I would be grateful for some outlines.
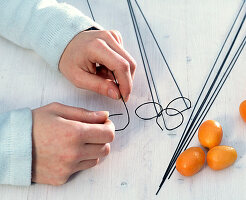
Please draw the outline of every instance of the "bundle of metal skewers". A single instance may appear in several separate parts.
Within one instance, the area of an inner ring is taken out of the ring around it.
[[[175,169],[175,164],[180,154],[185,150],[186,150],[197,131],[217,97],[219,93],[224,85],[228,77],[235,65],[246,44],[246,29],[245,25],[246,11],[246,5],[244,1],[234,21],[214,63],[207,78],[196,102],[186,126],[184,130],[180,140],[169,164],[163,177],[160,185],[158,190],[156,194],[158,194],[165,181],[171,177]]]

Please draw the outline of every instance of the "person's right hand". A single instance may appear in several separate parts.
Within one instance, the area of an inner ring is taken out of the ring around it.
[[[108,97],[115,99],[120,99],[121,95],[125,101],[127,101],[132,90],[133,80],[136,68],[136,62],[128,52],[124,49],[121,36],[118,31],[94,30],[84,31],[73,38],[64,51],[59,64],[59,68],[62,74],[76,86],[76,87],[93,91]],[[119,85],[116,84],[112,73],[113,72]]]
[[[73,173],[90,168],[96,165],[101,157],[108,155],[110,150],[110,145],[109,143],[113,141],[115,128],[112,122],[108,118],[108,112],[103,111],[95,112],[73,107],[67,106],[57,103],[53,103],[46,106],[33,110],[33,150],[32,173],[32,181],[35,182],[44,184],[59,185],[64,184]]]

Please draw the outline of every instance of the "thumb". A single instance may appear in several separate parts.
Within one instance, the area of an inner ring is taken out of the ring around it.
[[[103,124],[108,119],[109,113],[108,111],[91,111],[81,108],[74,107],[68,106],[61,104],[56,103],[56,104],[54,109],[56,114],[63,118],[70,120],[84,122],[84,123],[99,124]]]

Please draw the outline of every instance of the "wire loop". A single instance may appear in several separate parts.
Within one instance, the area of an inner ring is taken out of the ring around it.
[[[188,98],[184,97],[178,97],[169,102],[165,108],[162,107],[162,105],[154,101],[146,102],[140,105],[135,109],[135,113],[137,117],[143,120],[149,120],[156,119],[156,122],[158,125],[162,130],[164,129],[160,124],[158,121],[159,117],[161,117],[163,114],[164,111],[166,115],[170,117],[174,117],[175,116],[180,115],[181,119],[180,123],[176,126],[169,128],[167,125],[165,119],[164,122],[164,128],[170,131],[174,130],[181,126],[183,124],[184,120],[183,112],[191,108],[191,102]],[[158,106],[160,111],[157,112],[156,115],[149,117],[144,117],[139,114],[139,109],[146,106],[147,105],[149,105],[152,104],[156,106]],[[176,108],[172,107],[170,107],[170,105],[179,100],[181,99],[188,102],[186,102],[187,107],[181,111]],[[176,111],[174,112],[176,113],[172,114],[167,111]]]

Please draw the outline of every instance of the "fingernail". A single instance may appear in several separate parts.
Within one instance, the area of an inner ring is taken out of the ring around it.
[[[108,96],[114,99],[119,99],[118,93],[113,90],[114,89],[109,89],[108,92]]]
[[[107,111],[98,111],[94,113],[98,116],[107,116],[108,117],[109,116],[109,112]]]

